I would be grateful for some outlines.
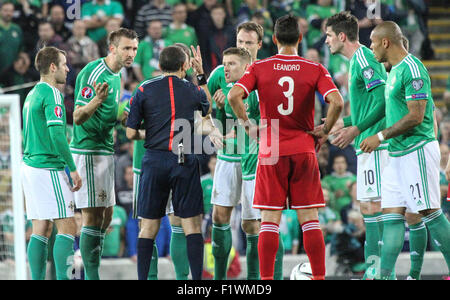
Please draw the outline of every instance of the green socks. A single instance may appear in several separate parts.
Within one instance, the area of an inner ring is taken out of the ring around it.
[[[55,264],[56,274],[56,280],[70,280],[72,277],[72,268],[74,255],[74,251],[73,247],[75,238],[71,235],[65,234],[57,234],[56,237],[53,250],[53,256]]]
[[[258,235],[253,235],[247,234],[246,237],[247,243],[246,252],[247,274],[247,280],[260,280],[259,268],[258,249]]]
[[[213,224],[212,233],[212,252],[214,259],[214,280],[226,280],[226,277],[228,265],[228,260],[229,254],[231,250],[232,244],[232,237],[230,224]]]
[[[170,254],[174,265],[176,280],[187,280],[190,270],[189,266],[189,262],[187,254],[187,247],[185,234],[181,226],[176,226],[172,225],[172,231],[170,245]]]
[[[442,253],[446,261],[448,268],[450,272],[450,224],[446,217],[440,209],[427,216],[422,218],[430,232],[431,239],[437,247]]]
[[[405,229],[404,216],[400,214],[391,213],[393,214],[383,214],[382,219],[384,224],[383,235],[383,245],[381,249],[380,276],[381,279],[386,280],[390,279],[395,267],[395,264],[403,246],[404,241]]]
[[[382,239],[382,235],[380,231],[379,217],[382,213],[378,213],[371,215],[363,215],[366,229],[366,237],[364,247],[365,262],[367,267],[365,274],[364,272],[363,280],[368,278],[372,279],[375,278],[377,266],[373,264],[375,264],[379,261],[380,253],[380,242]]]
[[[85,280],[99,280],[99,272],[100,262],[101,248],[102,233],[100,228],[88,226],[84,226],[81,230],[80,243],[80,250],[84,266],[85,276]]]
[[[151,261],[149,271],[147,280],[158,280],[158,276],[157,278],[158,272],[158,250],[156,244],[157,243],[154,243],[153,248]]]
[[[411,264],[409,276],[410,276],[414,279],[419,280],[424,258],[425,250],[426,250],[427,242],[428,237],[427,230],[424,223],[420,221],[420,223],[413,225],[409,225],[409,236],[410,256]]]
[[[30,239],[27,250],[27,255],[30,267],[32,280],[45,280],[46,270],[46,266],[48,254],[48,239],[42,236],[33,234]]]
[[[276,254],[274,269],[274,280],[283,280],[283,264],[284,250],[284,246],[281,235],[279,235],[279,243],[278,250]]]

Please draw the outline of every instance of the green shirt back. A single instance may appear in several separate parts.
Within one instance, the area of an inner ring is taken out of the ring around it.
[[[384,66],[375,59],[371,50],[364,46],[361,46],[354,54],[350,61],[349,70],[349,93],[352,124],[357,125],[368,116],[376,105],[378,101],[382,101],[384,99],[378,99],[370,92],[374,89],[381,86],[384,86],[387,76]],[[361,154],[359,146],[364,139],[377,133],[385,128],[385,120],[383,119],[363,132],[355,138],[355,146],[357,154]],[[387,149],[387,142],[385,142],[377,149]]]
[[[99,83],[107,82],[109,86],[109,94],[107,98],[87,121],[80,125],[74,124],[73,138],[70,145],[72,153],[83,154],[108,155],[112,155],[114,152],[113,129],[117,120],[118,106],[118,102],[120,97],[121,83],[121,73],[115,73],[107,66],[104,58],[101,58],[86,65],[77,76],[74,94],[75,96],[75,106],[82,106],[87,104],[95,97],[94,82]]]
[[[385,90],[386,106],[386,126],[390,127],[396,123],[409,112],[407,105],[407,101],[427,100],[424,118],[421,124],[416,126],[405,133],[393,138],[389,139],[389,152],[391,156],[401,156],[409,153],[429,142],[435,140],[433,108],[434,104],[431,91],[431,81],[427,70],[420,60],[409,53],[401,62],[392,67],[388,77]]]
[[[39,82],[28,94],[24,103],[23,110],[23,126],[24,150],[23,161],[29,166],[37,168],[41,168],[63,170],[66,164],[52,143],[48,127],[53,126],[66,126],[66,113],[62,94],[58,89],[44,82]]]

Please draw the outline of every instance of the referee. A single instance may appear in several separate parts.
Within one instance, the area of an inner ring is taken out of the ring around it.
[[[180,47],[170,46],[161,51],[159,62],[163,75],[150,80],[140,86],[135,95],[130,101],[131,105],[127,123],[127,137],[132,140],[145,139],[146,152],[142,161],[142,171],[139,189],[138,206],[138,215],[141,219],[141,225],[137,247],[138,276],[139,280],[147,279],[155,238],[159,230],[161,218],[166,214],[166,206],[171,190],[174,215],[180,217],[186,237],[187,249],[192,278],[200,281],[203,268],[203,238],[201,232],[201,215],[203,211],[203,199],[200,181],[200,174],[199,163],[195,154],[183,154],[182,144],[174,143],[174,138],[182,132],[175,125],[178,120],[188,121],[190,125],[188,134],[182,131],[183,137],[189,136],[193,142],[194,120],[194,111],[200,111],[204,117],[211,112],[211,97],[207,88],[199,47],[191,47],[194,56],[191,60]],[[197,75],[200,88],[183,79],[190,67],[190,62]],[[139,129],[143,120],[145,133]]]

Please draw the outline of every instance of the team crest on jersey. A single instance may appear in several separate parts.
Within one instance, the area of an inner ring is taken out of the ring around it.
[[[54,113],[57,118],[62,118],[63,112],[61,107],[57,106],[56,106],[54,110]]]
[[[370,79],[372,78],[374,74],[374,70],[371,68],[369,68],[363,71],[363,75],[366,79]]]
[[[423,83],[424,84],[422,79],[415,79],[417,80],[413,80],[412,83],[413,88],[417,91],[421,89],[423,87]]]
[[[84,87],[81,92],[81,96],[86,99],[88,99],[92,97],[93,95],[93,90],[89,87]]]

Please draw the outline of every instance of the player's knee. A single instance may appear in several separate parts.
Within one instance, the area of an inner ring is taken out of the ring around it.
[[[231,216],[232,207],[226,207],[215,205],[214,204],[212,217],[213,219],[213,223],[218,224],[229,224]]]
[[[260,227],[260,222],[257,220],[242,220],[242,227],[243,231],[247,234],[253,235],[257,235],[259,233]]]

